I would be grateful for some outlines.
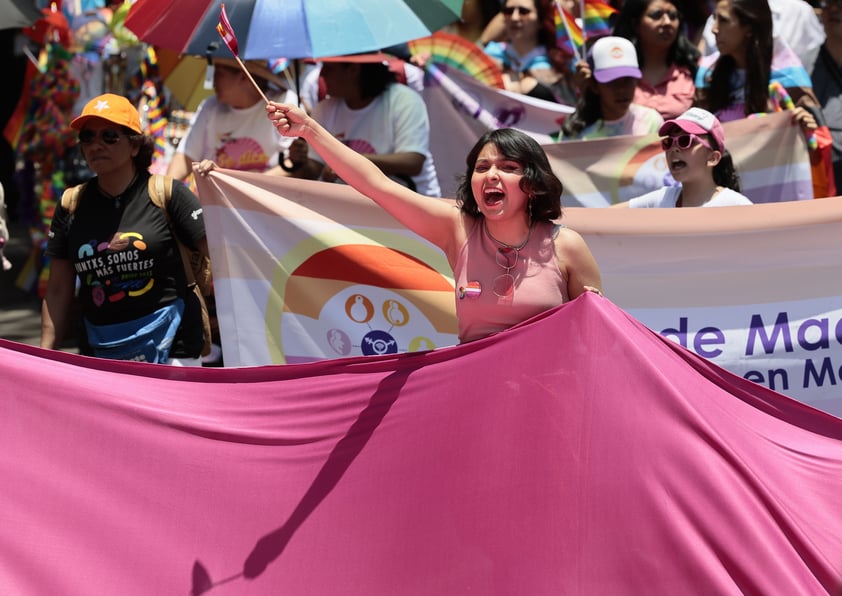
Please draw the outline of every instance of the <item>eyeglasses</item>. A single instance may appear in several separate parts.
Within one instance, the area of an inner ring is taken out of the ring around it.
[[[660,21],[666,15],[670,20],[675,21],[679,20],[679,13],[675,10],[671,10],[657,9],[648,13],[647,12],[647,17],[651,19],[656,21]]]
[[[710,144],[704,139],[694,134],[689,133],[676,136],[669,136],[661,139],[661,146],[664,151],[668,150],[675,144],[680,149],[685,150],[698,143],[709,149],[713,150]]]
[[[128,134],[110,129],[105,129],[97,133],[97,131],[89,129],[84,129],[79,132],[78,139],[81,144],[91,144],[97,139],[98,135],[104,143],[108,145],[114,145],[119,141],[121,136],[130,136]]]
[[[516,247],[499,247],[495,256],[496,263],[506,271],[494,278],[492,285],[492,290],[495,295],[503,298],[511,296],[514,290],[515,280],[511,272],[517,264],[519,259],[519,251]]]
[[[501,9],[501,12],[506,16],[512,16],[516,12],[521,16],[525,16],[531,13],[532,9],[522,6],[518,7],[514,7],[506,6]]]

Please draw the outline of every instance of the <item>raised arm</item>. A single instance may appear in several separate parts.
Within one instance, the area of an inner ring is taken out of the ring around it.
[[[458,209],[438,198],[421,195],[392,180],[367,158],[343,144],[300,108],[291,105],[270,102],[267,106],[268,117],[283,136],[303,137],[317,152],[342,180],[373,200],[403,225],[442,249],[452,263],[465,238],[463,219]]]

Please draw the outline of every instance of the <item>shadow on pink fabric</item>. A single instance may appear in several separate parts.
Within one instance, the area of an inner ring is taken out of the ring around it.
[[[647,329],[606,299],[588,294],[511,329],[478,342],[421,353],[239,369],[191,369],[99,360],[0,340],[0,528],[0,594],[256,594],[381,595],[532,594],[838,594],[842,588],[842,420],[728,373]]]

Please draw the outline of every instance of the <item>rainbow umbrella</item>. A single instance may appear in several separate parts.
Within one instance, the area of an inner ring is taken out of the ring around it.
[[[226,11],[239,44],[239,55],[241,59],[314,58],[375,51],[429,35],[460,18],[463,0],[283,0],[225,0]],[[221,41],[216,28],[219,21],[221,0],[137,0],[130,10],[125,25],[145,42],[186,54],[204,55],[210,46],[214,56],[230,57],[230,52]]]

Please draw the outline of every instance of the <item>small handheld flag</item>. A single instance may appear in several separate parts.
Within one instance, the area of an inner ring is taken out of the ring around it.
[[[255,81],[245,65],[239,57],[238,52],[238,43],[233,28],[228,19],[225,9],[225,4],[221,3],[219,21],[216,28],[222,39],[225,44],[233,54],[235,59],[254,87],[258,92],[266,104],[270,102],[259,86]]]
[[[610,19],[617,11],[614,7],[599,0],[583,0],[582,13],[583,30],[587,40],[611,34],[611,30]]]
[[[225,4],[222,2],[221,7],[219,21],[217,25],[217,31],[226,45],[235,57],[238,57],[238,44],[236,36],[225,11]]]
[[[555,2],[554,20],[556,29],[556,44],[559,48],[566,49],[575,57],[582,59],[582,53],[581,49],[584,42],[582,31],[571,14]]]

